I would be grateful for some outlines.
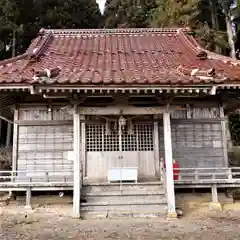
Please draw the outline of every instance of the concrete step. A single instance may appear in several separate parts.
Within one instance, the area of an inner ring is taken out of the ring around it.
[[[90,195],[82,196],[82,198],[89,204],[95,204],[104,203],[113,205],[121,203],[124,204],[148,204],[157,203],[162,204],[166,204],[166,198],[164,195],[160,195],[156,194],[157,195],[123,195],[95,196],[88,196]]]

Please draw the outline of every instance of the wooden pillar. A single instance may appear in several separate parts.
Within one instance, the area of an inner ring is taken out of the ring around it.
[[[80,120],[80,116],[77,110],[78,110],[77,106],[75,106],[73,115],[74,141],[74,167],[74,176],[73,195],[73,217],[76,218],[80,218],[80,197],[81,191],[80,193],[81,185],[81,178],[80,173],[81,169],[80,158],[80,147],[81,141],[80,137],[81,135]]]
[[[87,169],[86,162],[86,130],[85,121],[85,117],[84,115],[80,115],[80,119],[81,123],[80,122],[81,129],[81,133],[80,137],[81,143],[81,158],[80,156],[81,171],[82,177],[86,177],[87,173],[86,174]]]
[[[164,112],[163,115],[164,135],[165,158],[166,170],[166,189],[167,193],[168,211],[168,217],[171,218],[175,218],[177,217],[175,203],[175,194],[174,187],[173,168],[173,162],[172,149],[171,130],[170,117],[170,113],[168,112]]]
[[[7,132],[6,143],[6,147],[9,147],[11,143],[12,131],[12,124],[8,122],[7,127]]]
[[[14,111],[14,117],[13,134],[13,141],[12,158],[12,166],[13,174],[16,174],[13,172],[17,170],[17,165],[18,149],[18,141],[19,127],[17,123],[16,122],[19,118],[19,111],[20,110],[16,109]]]
[[[221,122],[222,144],[223,148],[224,162],[224,166],[227,167],[228,167],[229,163],[228,165],[228,134],[227,130],[228,126],[228,122],[227,118],[225,118],[224,110],[222,106],[220,106],[220,112]],[[231,137],[230,138],[231,140]]]
[[[0,119],[0,141],[2,137],[2,119]]]
[[[154,151],[155,167],[155,173],[156,177],[160,177],[160,180],[162,176],[160,176],[161,172],[160,169],[160,165],[159,148],[159,125],[157,121],[157,116],[154,116],[154,121],[155,119],[154,124]]]

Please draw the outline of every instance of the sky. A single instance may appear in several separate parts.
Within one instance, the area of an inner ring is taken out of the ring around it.
[[[98,3],[101,13],[103,13],[104,9],[105,1],[107,0],[96,0],[97,4]]]

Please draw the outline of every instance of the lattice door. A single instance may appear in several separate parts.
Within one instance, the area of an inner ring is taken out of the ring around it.
[[[107,129],[105,124],[86,124],[86,135],[87,155],[85,167],[85,175],[89,180],[98,181],[106,181],[108,169],[118,167],[137,167],[142,175],[154,174],[153,149],[153,125],[148,123],[144,124],[134,124],[132,128],[131,132],[127,128],[122,131],[120,136],[118,126],[113,127],[110,132]]]
[[[153,151],[153,128],[152,124],[137,124],[133,125],[133,128],[131,134],[127,128],[122,130],[121,136],[121,140],[120,140],[118,128],[113,130],[109,134],[106,130],[106,126],[103,124],[95,125],[97,124],[90,124],[86,126],[87,152],[100,152],[133,151]]]

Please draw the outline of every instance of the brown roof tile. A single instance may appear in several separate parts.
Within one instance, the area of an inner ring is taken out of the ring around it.
[[[39,72],[44,72],[45,69],[52,70],[60,67],[61,70],[53,76],[47,71],[44,73],[48,76],[43,84],[82,85],[169,85],[180,85],[218,83],[226,82],[231,83],[240,83],[240,63],[238,61],[206,51],[207,55],[207,59],[201,61],[197,56],[200,51],[204,51],[197,43],[194,38],[187,34],[185,29],[98,29],[96,30],[41,30],[40,34],[32,43],[26,53],[20,56],[0,62],[0,84],[12,84],[17,83],[34,84],[43,83]],[[216,74],[212,75],[206,74],[211,68],[215,69]],[[192,70],[197,68],[200,70],[194,74]]]

